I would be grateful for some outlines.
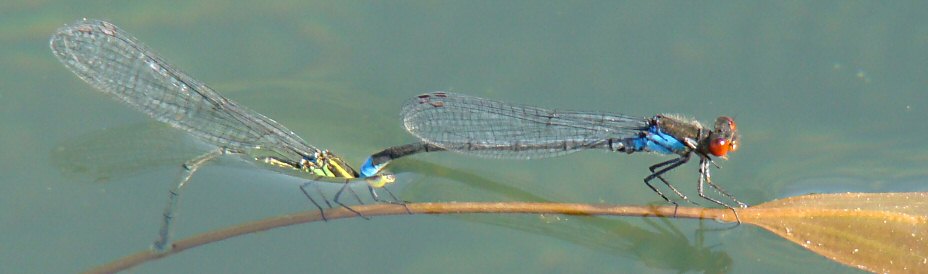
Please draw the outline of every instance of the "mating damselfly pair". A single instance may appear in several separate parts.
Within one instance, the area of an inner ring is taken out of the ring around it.
[[[685,201],[685,196],[661,176],[667,172],[688,162],[694,153],[700,158],[699,196],[731,209],[731,205],[705,195],[702,186],[707,184],[742,207],[747,206],[711,182],[708,170],[713,157],[725,157],[728,152],[737,149],[738,135],[734,121],[728,117],[719,117],[711,130],[694,121],[671,115],[639,117],[605,113],[555,110],[505,103],[460,94],[437,92],[416,96],[403,107],[402,116],[406,129],[419,138],[420,142],[388,148],[371,156],[361,167],[360,173],[330,151],[316,148],[279,123],[233,102],[168,63],[121,29],[105,21],[84,19],[58,30],[51,38],[50,45],[55,56],[80,78],[102,92],[159,121],[186,132],[216,148],[184,163],[181,179],[170,192],[159,235],[153,246],[160,251],[168,245],[179,193],[199,168],[222,155],[234,155],[257,162],[283,173],[299,176],[309,181],[299,188],[317,209],[323,211],[323,204],[331,208],[332,204],[323,195],[321,204],[308,193],[318,183],[343,183],[344,187],[331,199],[337,204],[350,210],[349,206],[339,201],[343,190],[353,182],[365,182],[373,199],[380,202],[403,203],[385,188],[391,199],[380,199],[376,191],[395,179],[381,171],[389,161],[419,152],[452,151],[481,156],[505,158],[535,158],[556,156],[587,149],[605,149],[624,153],[647,152],[677,155],[678,157],[652,166],[645,183],[667,201],[676,204],[650,183],[655,177]]]

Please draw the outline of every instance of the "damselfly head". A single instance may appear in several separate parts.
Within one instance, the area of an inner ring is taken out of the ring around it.
[[[387,185],[396,181],[396,176],[392,174],[380,174],[370,177],[364,178],[368,183],[372,187],[377,188],[381,188]]]
[[[737,150],[738,146],[739,136],[736,125],[732,118],[727,116],[721,116],[716,119],[714,129],[710,136],[708,151],[715,156],[724,158],[729,152]]]

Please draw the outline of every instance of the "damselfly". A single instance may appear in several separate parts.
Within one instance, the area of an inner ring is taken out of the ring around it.
[[[401,114],[406,130],[419,138],[422,142],[388,148],[371,156],[361,167],[361,175],[376,174],[394,159],[415,153],[445,150],[493,158],[540,158],[557,156],[589,149],[601,149],[624,153],[649,152],[674,155],[679,157],[650,166],[651,174],[644,178],[645,184],[669,203],[678,204],[652,185],[652,180],[657,178],[684,201],[689,200],[661,175],[688,162],[694,153],[699,159],[698,195],[702,198],[734,210],[733,206],[704,194],[704,185],[708,185],[741,207],[748,207],[710,180],[710,164],[716,165],[711,157],[726,159],[729,152],[737,150],[739,137],[735,123],[731,117],[723,116],[717,118],[713,129],[704,128],[699,122],[676,115],[661,114],[651,117],[637,117],[619,114],[578,111],[554,110],[530,106],[512,104],[448,92],[434,92],[414,97],[404,105]]]
[[[352,180],[359,177],[355,170],[330,151],[320,149],[308,144],[293,132],[275,121],[235,103],[171,65],[139,42],[136,38],[108,22],[83,19],[71,25],[60,28],[50,39],[50,46],[55,56],[81,79],[105,94],[159,121],[186,132],[217,148],[183,164],[183,172],[176,187],[170,193],[158,239],[154,244],[155,249],[162,250],[169,241],[176,206],[181,190],[200,167],[222,155],[231,154],[262,163],[280,172],[311,179],[299,188],[321,212],[323,207],[307,192],[307,186],[316,181],[340,182],[345,184],[332,201],[354,211],[339,201],[339,197]],[[393,177],[386,175],[359,179],[368,183],[373,200],[381,201],[373,189],[392,182]],[[328,200],[322,195],[325,205],[332,207]],[[393,198],[393,202],[399,202],[391,192]]]

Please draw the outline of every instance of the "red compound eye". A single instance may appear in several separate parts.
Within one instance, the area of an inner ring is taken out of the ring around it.
[[[713,155],[719,157],[725,156],[729,151],[736,147],[731,144],[728,139],[722,138],[718,138],[713,140],[709,144],[709,152]]]

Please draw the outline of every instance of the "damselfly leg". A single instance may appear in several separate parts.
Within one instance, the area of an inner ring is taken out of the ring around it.
[[[667,197],[658,189],[651,184],[650,181],[657,177],[661,181],[679,197],[683,200],[695,204],[697,203],[691,201],[671,184],[662,177],[663,174],[680,166],[688,162],[691,155],[685,155],[683,156],[669,160],[650,166],[649,169],[652,173],[644,179],[645,184],[651,189],[658,194],[665,200],[677,206],[680,206],[677,202],[672,200]]]
[[[698,189],[698,195],[704,199],[708,200],[725,207],[731,209],[735,216],[738,224],[742,224],[740,218],[735,208],[718,200],[704,194],[704,184],[707,184],[717,191],[721,194],[731,199],[738,204],[739,207],[747,209],[748,205],[737,200],[737,199],[720,187],[711,182],[710,166],[710,160],[704,157],[700,159],[699,177],[697,191]]]
[[[365,204],[364,200],[353,187],[365,184],[371,199],[375,202],[380,203],[400,205],[406,206],[406,202],[401,200],[391,191],[385,185],[395,182],[395,177],[390,174],[381,174],[375,176],[364,178],[341,179],[337,182],[342,185],[333,196],[332,202],[337,205],[343,207],[348,210],[365,219],[370,219],[350,206],[349,204],[342,201],[343,195],[350,195],[359,204]],[[305,183],[300,186],[301,191],[320,212],[322,219],[326,221],[329,219],[325,214],[325,210],[334,208],[325,195],[319,181],[324,180],[324,183],[332,182],[332,178],[319,177]],[[325,209],[313,196],[312,192],[317,193],[325,203]],[[386,192],[389,198],[385,199],[378,194],[377,189],[381,189]],[[407,207],[407,212],[412,213]]]
[[[399,200],[389,189],[385,187],[381,187],[391,198],[393,200],[388,200],[380,199],[376,191],[375,187],[369,184],[368,188],[373,199],[378,202],[404,206],[404,207],[408,214],[414,214],[410,210],[407,205],[408,201]]]
[[[330,210],[333,207],[329,201],[325,196],[322,190],[319,186],[319,184],[317,184],[313,181],[308,181],[300,186],[300,190],[313,205],[320,211],[321,217],[324,221],[328,221],[325,215],[324,210],[320,204],[310,195],[306,188],[310,185],[314,186],[316,194],[317,192]]]
[[[153,248],[158,251],[164,251],[166,246],[169,242],[171,237],[173,220],[176,216],[175,207],[176,209],[181,191],[186,185],[197,170],[208,162],[226,153],[226,149],[220,148],[204,154],[188,161],[182,165],[183,171],[180,176],[179,182],[169,193],[168,203],[164,210],[162,224],[159,230],[159,238],[153,244]]]
[[[321,217],[324,221],[329,221],[325,214],[325,210],[334,208],[334,207],[325,196],[323,189],[319,185],[321,184],[315,180],[310,180],[300,186],[300,190],[311,203],[319,210]],[[358,202],[358,204],[364,204],[363,200],[349,186],[352,183],[346,179],[339,190],[336,193],[332,201],[338,205],[356,214],[360,217],[367,219],[370,219],[365,216],[340,200],[342,193],[347,189],[355,198]],[[315,193],[319,195],[327,208],[323,208],[320,203],[313,198],[308,189],[311,185]]]

